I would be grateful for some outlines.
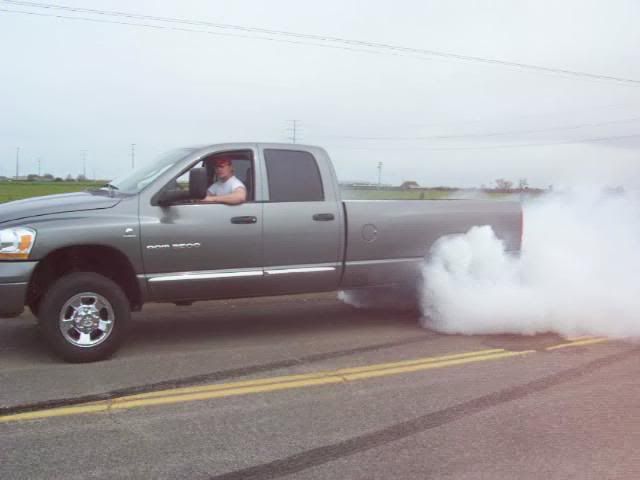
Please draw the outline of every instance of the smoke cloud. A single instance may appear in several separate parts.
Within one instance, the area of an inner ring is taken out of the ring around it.
[[[509,254],[489,226],[472,227],[466,234],[443,238],[434,245],[423,269],[423,284],[421,288],[422,325],[447,333],[476,334],[515,333],[528,335],[545,332],[554,332],[564,336],[593,335],[615,337],[640,336],[640,199],[636,193],[593,190],[553,194],[524,203],[524,231],[522,251],[518,257]]]

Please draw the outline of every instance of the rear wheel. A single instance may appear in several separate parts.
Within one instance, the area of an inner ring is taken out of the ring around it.
[[[107,358],[115,352],[124,338],[130,317],[130,311],[128,299],[120,287],[110,279],[95,273],[83,272],[66,275],[55,282],[40,302],[38,310],[40,323],[46,339],[54,351],[65,360],[72,362],[91,362]]]

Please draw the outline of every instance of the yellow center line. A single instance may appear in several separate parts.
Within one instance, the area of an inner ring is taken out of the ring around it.
[[[179,388],[126,396],[104,401],[98,401],[67,407],[60,407],[0,416],[0,423],[22,420],[28,420],[130,409],[158,405],[162,405],[205,400],[234,396],[269,392],[322,385],[335,384],[393,375],[408,373],[528,355],[536,350],[510,351],[502,349],[489,349],[435,357],[428,357],[404,361],[316,372],[234,382],[222,384],[216,384]],[[585,339],[548,347],[547,350],[599,343],[609,340],[605,338],[580,337]]]
[[[121,397],[110,400],[98,401],[67,407],[60,407],[29,412],[0,416],[0,423],[22,420],[27,420],[92,413],[97,413],[156,405],[162,405],[256,393],[260,393],[319,385],[324,385],[381,376],[456,365],[494,359],[523,354],[523,352],[508,352],[502,349],[491,349],[436,357],[430,357],[405,361],[326,371],[228,383],[182,388]]]
[[[577,340],[568,343],[564,343],[548,347],[544,350],[553,350],[577,346],[590,345],[609,341],[609,338],[603,337],[579,337],[585,339]]]
[[[232,396],[270,392],[321,385],[335,384],[383,376],[445,367],[483,361],[494,360],[508,357],[526,355],[535,351],[527,351],[523,352],[507,352],[479,357],[471,357],[462,359],[391,369],[348,375],[341,375],[338,371],[334,374],[303,380],[298,380],[258,386],[251,386],[232,388],[217,391],[193,393],[176,396],[170,396],[136,400],[123,400],[112,404],[110,410],[119,410],[143,407],[155,405],[164,405],[187,402],[207,400]]]
[[[346,368],[333,371],[322,371],[306,374],[298,374],[235,382],[224,384],[219,384],[185,387],[158,391],[121,397],[114,400],[115,402],[168,396],[180,395],[188,393],[197,393],[205,391],[209,392],[241,387],[248,387],[311,379],[339,374],[343,375],[345,374],[365,372],[369,371],[394,368],[418,364],[438,362],[463,358],[479,356],[496,353],[504,352],[504,349],[491,349],[485,350],[455,354],[438,357],[429,357],[418,359],[382,364],[377,364],[360,367]]]
[[[448,360],[434,361],[431,358],[420,363],[414,362],[410,365],[389,368],[386,364],[380,365],[378,369],[369,368],[365,371],[356,371],[362,369],[343,369],[327,372],[321,372],[302,379],[292,375],[289,380],[249,385],[239,385],[241,382],[218,386],[221,388],[184,393],[179,395],[168,395],[143,399],[133,399],[126,397],[114,400],[110,409],[124,409],[152,405],[161,405],[189,401],[219,398],[254,393],[261,393],[309,386],[342,383],[351,381],[445,367],[533,353],[533,351],[519,352],[509,352],[502,350],[497,353],[472,356]]]

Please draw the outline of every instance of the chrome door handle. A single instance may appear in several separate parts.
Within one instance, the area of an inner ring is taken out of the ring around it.
[[[313,218],[314,221],[331,221],[335,218],[333,214],[331,213],[321,213],[319,214],[314,214],[312,218]]]
[[[231,223],[234,224],[253,224],[257,223],[257,217],[253,216],[239,216],[237,217],[232,217],[231,219]]]

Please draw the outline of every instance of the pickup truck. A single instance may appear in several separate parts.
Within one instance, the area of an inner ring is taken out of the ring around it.
[[[88,362],[107,358],[116,351],[126,334],[132,311],[139,311],[146,302],[169,302],[184,306],[196,301],[407,285],[415,287],[419,283],[421,266],[433,243],[445,235],[464,233],[473,225],[490,225],[509,251],[520,250],[522,230],[522,209],[517,202],[470,200],[388,201],[342,201],[338,181],[328,154],[322,148],[290,144],[236,143],[174,150],[98,189],[15,201],[0,205],[0,316],[16,316],[27,306],[37,318],[45,338],[54,351],[68,362]],[[240,205],[228,205],[202,202],[208,187],[215,179],[214,159],[231,156],[235,174],[246,186],[247,200]]]

